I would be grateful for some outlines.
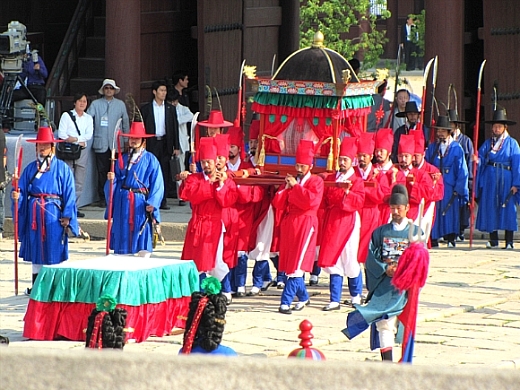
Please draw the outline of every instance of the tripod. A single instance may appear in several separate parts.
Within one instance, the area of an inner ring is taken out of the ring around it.
[[[0,119],[3,126],[7,126],[11,129],[14,122],[14,116],[10,115],[10,111],[12,100],[13,94],[15,90],[16,83],[19,82],[25,91],[36,105],[38,103],[36,99],[32,93],[25,84],[21,77],[20,78],[20,73],[8,73],[6,72],[4,76],[4,82],[3,80],[2,90],[0,94]]]

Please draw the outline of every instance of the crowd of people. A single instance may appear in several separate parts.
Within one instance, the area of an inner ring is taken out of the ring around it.
[[[193,163],[181,162],[188,167],[177,176],[179,202],[189,202],[192,210],[181,259],[195,261],[202,287],[207,276],[219,280],[219,295],[229,305],[234,298],[257,295],[270,287],[282,289],[279,312],[286,315],[302,310],[310,303],[304,273],[311,273],[309,285],[316,285],[322,269],[329,277],[330,300],[323,311],[338,310],[342,304],[361,309],[364,302],[363,285],[367,287],[371,299],[384,278],[388,290],[400,255],[406,247],[407,230],[431,232],[427,246],[438,247],[443,240],[449,248],[455,248],[457,241],[465,240],[464,229],[469,226],[470,193],[474,179],[479,208],[475,228],[490,234],[488,248],[498,248],[498,230],[505,230],[505,249],[513,249],[513,232],[517,230],[516,206],[520,201],[520,147],[507,131],[515,122],[507,119],[506,110],[496,110],[492,121],[492,137],[484,143],[476,156],[455,111],[439,117],[430,130],[418,122],[420,112],[414,102],[406,102],[406,93],[398,91],[399,102],[393,116],[404,119],[396,129],[377,127],[377,131],[341,139],[336,172],[313,174],[316,147],[312,140],[301,140],[296,149],[294,172],[288,174],[278,184],[242,185],[236,179],[259,175],[261,170],[256,161],[259,121],[254,119],[249,130],[249,149],[246,155],[243,129],[225,120],[221,111],[211,111],[208,119],[199,123],[207,136],[200,138]],[[170,158],[185,158],[188,151],[187,127],[194,115],[182,103],[186,98],[182,91],[187,76],[180,74],[177,85],[171,93],[164,82],[155,82],[152,88],[154,99],[142,107],[142,120],[130,122],[123,102],[113,96],[120,91],[114,80],[105,79],[99,91],[102,96],[88,107],[85,93],[74,97],[74,109],[62,115],[57,140],[49,127],[41,127],[35,140],[37,159],[20,174],[19,189],[11,195],[19,207],[20,257],[33,263],[33,283],[42,264],[54,264],[67,260],[67,231],[79,234],[77,203],[83,185],[85,161],[82,150],[79,160],[62,162],[55,155],[55,145],[62,142],[75,143],[83,147],[93,137],[98,171],[98,192],[102,190],[101,207],[110,204],[114,225],[110,237],[110,247],[116,254],[150,254],[154,227],[161,222],[160,210],[169,208],[166,203],[167,191],[177,191],[169,166]],[[383,359],[391,361],[391,336],[397,332],[396,318],[406,303],[406,292],[390,290],[395,299],[393,310],[358,311],[366,323],[377,322]],[[246,292],[247,262],[254,259],[253,286]],[[119,151],[114,170],[110,169],[111,145],[117,145]],[[349,297],[343,301],[341,288],[347,277]],[[121,118],[121,140],[113,129]],[[276,279],[271,275],[269,259],[276,268]],[[476,178],[472,174],[474,162],[478,166]],[[436,140],[428,144],[431,130]]]

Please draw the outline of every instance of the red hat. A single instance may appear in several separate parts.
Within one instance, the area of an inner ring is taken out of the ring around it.
[[[415,150],[415,137],[412,135],[401,135],[398,147],[398,154],[403,154],[405,153],[413,155]]]
[[[229,127],[233,126],[234,125],[230,122],[224,120],[222,112],[218,110],[212,110],[209,115],[209,117],[207,120],[198,122],[198,124],[202,126],[214,128]]]
[[[419,154],[423,154],[425,151],[425,144],[424,133],[421,131],[415,130],[411,130],[409,134],[414,136],[415,147],[414,148],[414,153]]]
[[[148,138],[156,136],[153,134],[147,134],[145,128],[144,124],[143,122],[134,121],[131,125],[129,133],[121,133],[121,136],[125,137],[134,138]]]
[[[382,128],[377,131],[375,138],[375,149],[384,149],[388,151],[389,152],[391,152],[394,140],[393,130],[389,128]]]
[[[240,148],[240,156],[242,160],[245,158],[244,138],[244,134],[241,127],[232,127],[228,129],[227,134],[229,134],[230,140],[230,145],[234,145]]]
[[[252,120],[252,121],[249,128],[249,140],[253,140],[258,139],[260,127],[260,120]]]
[[[217,147],[215,143],[215,137],[201,137],[198,150],[198,154],[199,160],[216,160],[217,156]]]
[[[49,127],[40,127],[37,134],[37,138],[33,139],[27,140],[27,142],[34,143],[54,143],[65,142],[64,140],[56,139],[54,139],[54,136],[51,128]]]
[[[345,137],[341,143],[340,148],[339,156],[348,157],[349,157],[352,161],[357,154],[358,145],[357,147],[357,138],[353,137]]]
[[[313,165],[314,151],[314,147],[315,149],[314,143],[310,140],[300,140],[296,153],[296,163],[308,165]]]
[[[217,156],[224,156],[227,158],[229,154],[230,146],[230,138],[229,134],[217,134],[213,139],[216,146],[216,150]]]
[[[358,140],[358,148],[357,153],[359,154],[361,153],[371,155],[374,153],[375,143],[374,137],[374,133],[361,133]]]

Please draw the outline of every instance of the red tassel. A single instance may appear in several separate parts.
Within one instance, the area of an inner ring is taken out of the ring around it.
[[[429,253],[422,243],[412,243],[403,253],[400,257],[399,260],[396,271],[392,279],[392,284],[400,291],[404,291],[408,290],[413,286],[423,287],[425,285],[428,274],[429,260]]]

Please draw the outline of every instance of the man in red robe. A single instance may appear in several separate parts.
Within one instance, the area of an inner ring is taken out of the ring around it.
[[[222,220],[222,209],[231,205],[236,201],[236,188],[232,180],[226,180],[225,173],[217,172],[216,167],[217,152],[213,137],[201,138],[198,152],[203,172],[189,174],[185,171],[181,175],[182,184],[179,189],[181,198],[190,201],[192,208],[192,217],[189,221],[181,259],[194,261],[200,274],[203,279],[206,272],[222,280],[229,271],[228,265],[223,262],[223,240],[224,226]]]
[[[324,182],[334,182],[344,187],[326,187],[323,194],[322,206],[324,213],[321,219],[320,230],[321,239],[318,260],[318,264],[325,272],[330,274],[330,303],[322,309],[326,311],[339,310],[344,276],[355,279],[361,272],[357,257],[361,224],[359,212],[363,206],[365,194],[363,180],[356,175],[352,164],[357,152],[357,138],[347,137],[341,143],[338,161],[339,171],[326,177]],[[352,300],[358,294],[351,292]]]
[[[275,208],[284,212],[280,226],[279,255],[279,270],[287,273],[287,280],[281,298],[280,313],[291,314],[293,310],[299,311],[309,304],[309,297],[303,279],[304,273],[312,270],[316,251],[316,239],[318,224],[317,213],[322,200],[324,186],[323,179],[310,173],[313,166],[314,148],[314,142],[307,140],[300,140],[296,154],[296,167],[297,177],[288,174],[285,181],[285,185],[281,186],[275,195],[272,203]],[[291,310],[291,306],[294,296],[298,297],[299,301]]]
[[[398,149],[398,156],[399,166],[393,168],[393,182],[405,185],[409,195],[409,202],[410,208],[407,214],[408,218],[414,221],[418,218],[419,212],[419,207],[423,199],[428,199],[433,189],[433,181],[429,173],[418,169],[412,165],[415,148],[415,138],[413,134],[411,135],[402,135],[399,142]]]
[[[435,214],[435,210],[436,202],[442,200],[444,196],[444,184],[442,175],[437,167],[427,162],[424,157],[425,155],[425,142],[423,133],[420,131],[410,131],[414,134],[415,144],[413,162],[414,168],[424,171],[430,176],[432,187],[430,191],[426,191],[424,209],[420,226],[423,232],[426,232],[426,225],[429,224],[430,230],[433,225]],[[418,218],[413,222],[418,226]],[[429,236],[425,238],[428,240]],[[431,247],[430,243],[427,244]]]

